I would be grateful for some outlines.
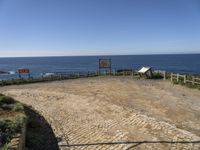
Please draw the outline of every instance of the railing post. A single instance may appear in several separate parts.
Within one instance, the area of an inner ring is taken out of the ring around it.
[[[186,75],[184,75],[184,84],[186,84]]]
[[[163,80],[166,80],[166,72],[164,70],[163,75]]]
[[[173,73],[171,73],[171,82],[173,82]]]
[[[179,80],[179,74],[177,74],[177,83]]]
[[[194,76],[192,76],[192,85],[194,85]]]

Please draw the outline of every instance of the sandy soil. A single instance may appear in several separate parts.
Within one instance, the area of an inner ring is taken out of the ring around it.
[[[55,134],[60,140],[59,145],[60,149],[81,149],[104,150],[111,149],[116,150],[127,149],[200,149],[200,91],[173,84],[167,81],[139,80],[126,77],[95,77],[97,78],[80,79],[25,85],[4,87],[0,88],[1,93],[12,96],[19,101],[23,103],[31,106],[42,114],[51,125],[54,130]]]

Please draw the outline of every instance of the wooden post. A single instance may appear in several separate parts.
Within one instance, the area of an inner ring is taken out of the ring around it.
[[[179,74],[177,74],[177,83],[179,80]]]
[[[163,80],[166,80],[166,72],[164,70],[163,75]]]
[[[186,84],[186,75],[184,75],[184,84]]]
[[[194,85],[194,76],[192,76],[192,85]]]
[[[173,73],[171,73],[171,82],[173,82]]]

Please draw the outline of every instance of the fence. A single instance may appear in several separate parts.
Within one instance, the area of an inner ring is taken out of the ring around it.
[[[59,74],[59,75],[57,74],[45,76],[34,77],[24,78],[15,79],[7,80],[1,80],[0,82],[0,86],[10,85],[17,84],[24,84],[31,83],[42,82],[51,81],[62,80],[71,79],[82,78],[93,77],[97,76],[97,73],[95,72],[79,72],[75,73],[71,73]]]
[[[172,83],[175,79],[177,82],[182,81],[183,81],[184,84],[188,83],[192,83],[192,85],[199,84],[200,86],[200,78],[199,78],[192,76],[190,77],[192,78],[188,78],[187,75],[184,75],[171,73],[171,81]]]
[[[106,75],[113,76],[127,76],[136,77],[140,77],[137,71],[132,69],[124,69],[116,70],[114,69],[110,71],[98,72],[82,72],[64,73],[53,74],[47,75],[43,75],[34,77],[22,78],[23,77],[14,79],[0,80],[0,86],[10,85],[17,84],[24,84],[28,83],[43,82],[47,81],[64,80],[68,79],[85,78],[89,77],[104,76],[108,76]],[[154,73],[161,75],[164,80],[166,79],[166,72],[164,71],[158,71]]]
[[[27,78],[23,79],[23,78],[18,79],[6,80],[1,80],[0,82],[0,86],[18,84],[22,84],[39,82],[52,81],[59,80],[74,79],[79,78],[83,78],[108,75],[115,76],[128,76],[137,77],[139,76],[137,72],[137,71],[129,69],[130,70],[126,69],[127,70],[113,70],[110,72],[104,71],[106,72],[84,72],[68,73],[56,75],[43,76],[32,78]],[[161,75],[164,80],[170,78],[172,83],[175,79],[175,81],[180,82],[180,81],[184,83],[184,84],[189,83],[190,83],[193,85],[200,85],[200,78],[196,78],[198,77],[184,75],[171,73],[171,75],[170,77],[170,73],[164,72],[166,71],[162,71],[158,70],[160,71],[155,71],[156,74]]]

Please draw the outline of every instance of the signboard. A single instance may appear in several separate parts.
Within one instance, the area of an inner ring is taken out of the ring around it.
[[[23,69],[18,69],[18,73],[21,74],[29,74],[30,73],[29,69],[25,68],[21,68]]]
[[[102,68],[105,72],[105,70],[109,70],[110,74],[111,72],[111,59],[107,59],[103,58],[104,59],[99,59],[99,69],[98,73],[102,72],[101,71]]]
[[[111,68],[111,59],[99,59],[99,68]]]
[[[20,80],[22,77],[21,75],[24,74],[28,74],[29,79],[30,77],[30,73],[29,69],[25,68],[22,68],[18,69],[18,71]]]

